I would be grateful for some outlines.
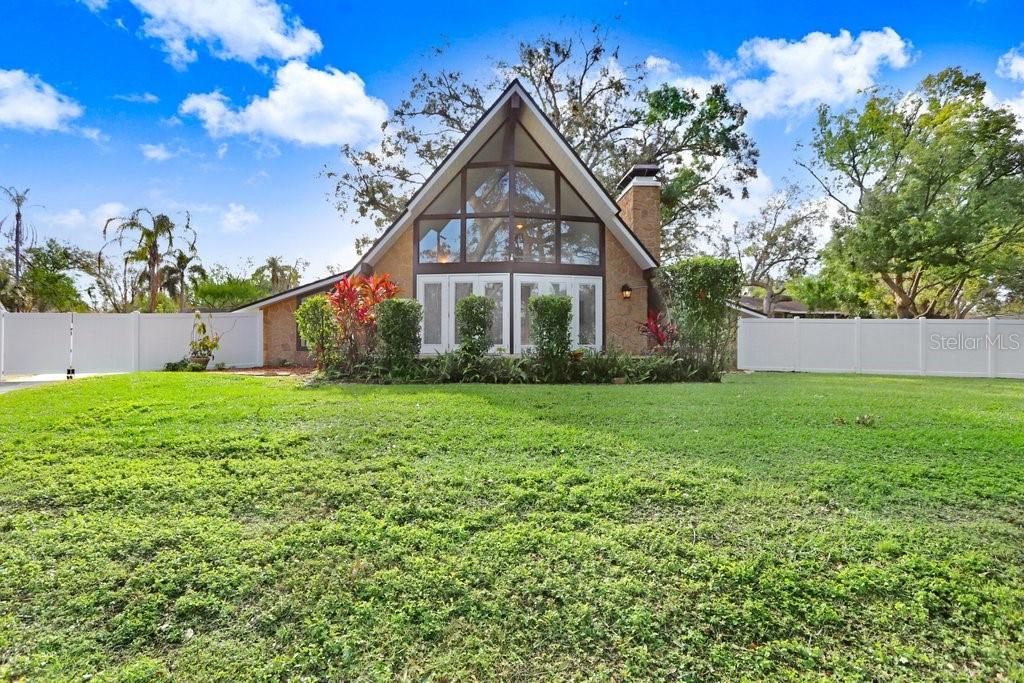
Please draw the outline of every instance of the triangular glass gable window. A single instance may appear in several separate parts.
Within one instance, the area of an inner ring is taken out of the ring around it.
[[[570,216],[591,217],[594,215],[572,186],[563,178],[560,181],[561,185],[560,189],[561,211],[561,215]]]
[[[502,151],[505,127],[503,124],[487,141],[477,153],[470,161],[470,163],[493,163],[502,161]]]
[[[461,177],[457,175],[429,206],[425,212],[426,214],[435,215],[448,215],[460,212],[461,200]]]
[[[541,150],[521,125],[517,125],[515,133],[514,150],[514,161],[542,164],[551,164],[551,162]]]

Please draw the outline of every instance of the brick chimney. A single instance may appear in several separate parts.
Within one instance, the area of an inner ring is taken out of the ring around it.
[[[620,217],[631,229],[655,259],[660,261],[661,249],[661,221],[660,212],[661,182],[657,177],[660,171],[658,164],[636,164],[619,182],[617,188],[619,192],[617,202],[620,208]]]

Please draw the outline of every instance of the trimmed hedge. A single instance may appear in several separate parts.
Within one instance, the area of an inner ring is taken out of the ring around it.
[[[319,369],[330,367],[335,364],[338,358],[339,327],[327,295],[316,295],[304,299],[295,313],[299,336],[308,349]]]
[[[542,295],[529,298],[528,306],[531,317],[531,327],[536,355],[548,382],[565,382],[571,344],[570,333],[570,326],[572,315],[572,300],[567,295]]]
[[[407,377],[414,371],[414,362],[421,347],[420,329],[422,318],[422,305],[414,299],[391,298],[378,303],[375,308],[378,347],[377,351],[384,370],[397,379]]]
[[[456,305],[455,314],[455,324],[460,343],[459,349],[463,356],[470,362],[478,362],[487,352],[491,348],[490,333],[496,306],[495,301],[485,296],[471,295],[459,300]]]

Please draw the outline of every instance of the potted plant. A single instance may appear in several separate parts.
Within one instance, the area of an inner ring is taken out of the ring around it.
[[[205,370],[208,366],[215,352],[219,347],[220,336],[212,333],[212,315],[209,326],[202,320],[198,310],[195,314],[192,335],[192,339],[189,344],[190,354],[189,360],[192,365],[200,367]]]

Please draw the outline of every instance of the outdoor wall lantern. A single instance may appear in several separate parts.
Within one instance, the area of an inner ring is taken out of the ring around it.
[[[631,299],[632,293],[632,289],[629,284],[624,284],[621,289],[622,298],[625,300]]]

